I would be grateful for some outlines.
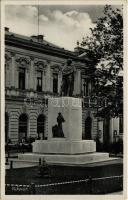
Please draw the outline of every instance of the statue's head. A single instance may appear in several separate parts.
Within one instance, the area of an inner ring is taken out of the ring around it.
[[[72,62],[72,60],[70,59],[67,60],[67,65],[70,66]]]

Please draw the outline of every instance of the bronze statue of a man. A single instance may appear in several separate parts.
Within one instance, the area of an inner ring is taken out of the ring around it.
[[[54,126],[52,128],[53,137],[64,137],[64,134],[62,124],[63,122],[64,124],[65,120],[61,113],[59,111],[57,119],[58,126],[57,124]]]
[[[62,124],[63,122],[64,124],[65,120],[62,115],[61,113],[58,113],[57,121],[58,125],[58,134],[60,137],[64,137],[63,129]]]
[[[62,70],[62,79],[61,90],[60,95],[63,96],[71,96],[73,95],[74,85],[74,68],[75,67],[71,66],[72,61],[70,60],[68,60],[67,63]]]

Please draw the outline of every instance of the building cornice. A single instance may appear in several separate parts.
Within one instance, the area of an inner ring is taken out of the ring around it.
[[[62,48],[59,48],[48,45],[42,43],[38,43],[33,41],[30,39],[31,40],[26,40],[22,38],[17,37],[14,35],[5,35],[5,44],[8,45],[15,47],[17,47],[29,50],[34,51],[41,53],[45,53],[46,54],[55,56],[60,57],[66,58],[66,59],[70,58],[76,61],[85,62],[85,60],[77,57],[77,55],[73,52],[66,50]]]

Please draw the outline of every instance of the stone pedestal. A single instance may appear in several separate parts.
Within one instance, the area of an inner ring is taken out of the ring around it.
[[[72,164],[76,165],[81,164],[101,161],[109,158],[108,153],[96,153],[96,143],[92,140],[82,140],[82,102],[80,98],[64,97],[60,97],[58,98],[50,98],[48,101],[48,140],[38,140],[33,143],[33,153],[21,155],[19,155],[19,158],[25,160],[37,160],[40,158],[45,158],[47,162],[54,164]],[[61,113],[65,121],[65,122],[62,123],[62,130],[63,128],[64,137],[54,137],[52,131],[52,127],[56,125],[57,126],[58,124],[57,119],[58,113]]]
[[[66,141],[60,140],[45,141],[39,140],[33,143],[33,152],[36,153],[57,154],[76,154],[91,153],[96,151],[96,145],[94,141],[93,140],[77,141]]]
[[[81,99],[77,98],[67,97],[62,97],[58,98],[52,98],[48,100],[48,141],[38,140],[33,143],[33,152],[36,153],[41,153],[70,154],[75,154],[88,153],[95,152],[96,150],[96,145],[94,141],[92,140],[82,140],[82,103]],[[57,119],[58,113],[61,113],[65,121],[62,125],[63,132],[64,134],[64,138],[58,137],[53,137],[52,128],[53,126],[57,125]]]
[[[61,113],[65,121],[62,125],[65,138],[66,141],[81,141],[82,139],[82,104],[81,99],[77,98],[67,97],[61,97],[57,98],[52,98],[48,100],[48,140],[52,140],[53,139],[52,132],[52,125],[53,127],[56,123],[57,125],[57,119],[58,113]]]

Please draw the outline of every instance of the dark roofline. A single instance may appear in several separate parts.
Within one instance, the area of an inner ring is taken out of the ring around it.
[[[68,50],[66,50],[63,48],[61,48],[48,45],[50,44],[45,44],[38,42],[33,41],[31,37],[28,37],[28,39],[22,38],[22,35],[21,37],[17,37],[17,35],[13,33],[9,32],[10,33],[5,33],[5,44],[8,45],[15,47],[19,47],[25,49],[47,54],[65,58],[69,58],[73,59],[77,61],[85,62],[85,59],[79,58],[77,57],[76,53]]]

